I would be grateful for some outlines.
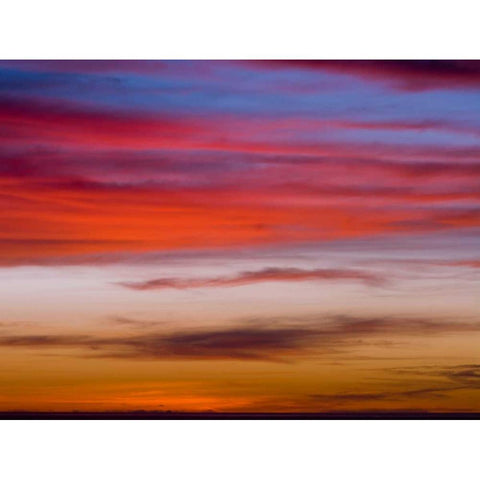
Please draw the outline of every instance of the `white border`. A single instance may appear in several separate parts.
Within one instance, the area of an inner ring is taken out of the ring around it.
[[[0,450],[2,454],[2,477],[9,480],[24,479],[67,479],[71,480],[100,479],[220,479],[224,480],[269,479],[367,479],[397,480],[414,479],[472,479],[478,477],[478,422],[450,421],[161,421],[45,421],[21,422],[6,421],[1,424]]]
[[[291,58],[349,59],[362,58],[437,58],[479,59],[478,34],[479,5],[475,0],[457,0],[453,2],[440,2],[436,0],[404,0],[400,2],[381,0],[298,0],[289,2],[278,0],[245,0],[238,2],[223,0],[197,0],[153,1],[85,0],[81,2],[69,2],[62,0],[17,0],[2,3],[0,31],[0,59],[80,58],[99,59],[155,59],[190,58],[194,59]]]

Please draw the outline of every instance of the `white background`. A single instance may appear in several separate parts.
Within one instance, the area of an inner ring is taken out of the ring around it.
[[[100,421],[2,421],[0,425],[0,476],[8,480],[25,479],[169,479],[321,479],[463,479],[478,478],[479,421]],[[130,2],[110,1],[17,1],[3,2],[0,12],[0,57],[4,59],[104,58],[127,59],[211,58],[218,59],[251,58],[431,58],[479,58],[478,2],[392,1],[238,1],[219,0]]]
[[[0,13],[0,53],[3,58],[107,58],[141,58],[148,59],[195,58],[229,59],[238,58],[372,58],[479,58],[479,13],[478,0],[457,0],[450,2],[439,0],[404,0],[395,2],[386,0],[335,0],[329,1],[283,0],[184,0],[156,1],[86,0],[76,2],[61,0],[12,0],[2,2]]]
[[[224,480],[327,479],[371,479],[394,480],[478,479],[478,422],[455,421],[173,421],[3,421],[0,426],[1,476],[9,480],[26,479],[99,480],[136,479],[220,479]]]

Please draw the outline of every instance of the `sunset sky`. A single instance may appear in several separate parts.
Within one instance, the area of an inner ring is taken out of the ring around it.
[[[389,410],[480,412],[480,61],[1,61],[0,70],[0,411],[161,410],[239,412],[312,412]]]

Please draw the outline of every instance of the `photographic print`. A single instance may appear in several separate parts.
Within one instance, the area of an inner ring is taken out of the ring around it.
[[[380,419],[480,418],[480,60],[165,60],[6,60],[0,62],[0,411],[1,419]]]

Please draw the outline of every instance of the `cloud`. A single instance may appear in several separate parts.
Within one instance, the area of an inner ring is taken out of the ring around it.
[[[480,267],[480,260],[461,260],[463,261],[458,261],[444,262],[444,264],[451,266],[456,266],[467,267],[475,269],[479,269]]]
[[[410,338],[442,335],[450,333],[469,333],[480,332],[480,322],[469,322],[406,318],[372,318],[334,317],[297,321],[253,320],[226,327],[161,331],[153,331],[143,334],[127,334],[115,336],[107,336],[87,334],[75,335],[0,335],[0,347],[11,348],[75,348],[90,351],[89,355],[102,357],[146,360],[203,359],[229,360],[291,361],[306,356],[326,355],[340,352],[376,341],[380,338],[389,340],[406,336]],[[470,366],[460,370],[445,372],[441,375],[472,381],[478,381],[477,371]],[[419,395],[422,393],[413,391],[409,395]]]
[[[415,131],[436,130],[450,132],[471,134],[476,136],[480,136],[480,128],[474,126],[440,120],[412,120],[394,121],[386,120],[382,121],[352,120],[342,120],[332,121],[332,126],[338,128],[365,130],[410,131]]]
[[[114,317],[107,320],[109,324],[120,327],[131,327],[137,329],[142,329],[158,327],[162,322],[155,321],[141,320],[124,317]]]
[[[173,138],[189,138],[193,135],[198,133],[201,128],[199,124],[194,125],[171,115],[124,112],[110,112],[106,110],[86,108],[82,105],[74,102],[60,101],[55,102],[36,99],[29,99],[15,100],[6,98],[0,101],[0,120],[5,131],[11,130],[16,135],[10,139],[22,140],[36,137],[44,143],[48,140],[55,143],[57,147],[70,143],[98,148],[105,146],[114,146],[118,148],[133,147],[146,149],[153,146],[160,147]]]
[[[476,388],[480,388],[480,364],[461,364],[459,365],[448,366],[442,367],[429,365],[425,366],[389,369],[388,371],[401,375],[412,376],[437,377],[454,381],[462,385],[466,388],[472,387]]]
[[[286,69],[294,70],[299,69],[322,72],[331,72],[362,77],[368,80],[385,82],[395,88],[410,91],[417,91],[433,89],[477,89],[480,81],[480,61],[474,60],[345,60],[281,60],[255,61],[246,62],[253,68]]]
[[[0,337],[0,347],[18,347],[47,348],[57,347],[66,348],[73,347],[86,349],[101,350],[101,356],[117,358],[168,359],[268,359],[293,353],[309,343],[310,330],[303,328],[286,328],[278,329],[270,328],[239,327],[235,328],[208,330],[196,332],[181,331],[167,334],[152,333],[147,335],[142,335],[105,338],[88,335],[39,335],[5,336]]]
[[[369,80],[385,82],[398,89],[415,91],[444,88],[477,88],[480,80],[480,62],[476,60],[251,60],[241,61],[175,62],[177,69],[189,64],[194,67],[197,74],[212,67],[246,67],[260,69],[283,70],[301,70],[313,72],[330,72],[358,76]],[[0,67],[27,71],[72,74],[100,74],[104,75],[123,73],[132,73],[138,75],[168,75],[171,62],[157,61],[79,60],[72,61],[64,60],[20,61],[1,61]],[[213,78],[209,76],[209,80],[213,82]]]
[[[312,399],[331,404],[342,404],[358,402],[381,401],[401,400],[403,399],[415,397],[425,397],[429,398],[434,397],[444,397],[446,393],[464,388],[463,387],[455,386],[438,386],[436,387],[429,387],[387,392],[383,391],[367,393],[352,393],[324,394],[315,394],[309,395]]]
[[[452,392],[467,390],[480,390],[480,365],[476,364],[466,365],[457,365],[445,367],[427,366],[385,369],[389,374],[406,375],[410,377],[420,376],[425,378],[409,380],[407,386],[396,390],[389,385],[387,390],[385,385],[381,384],[377,385],[372,392],[342,392],[330,394],[310,394],[308,398],[331,406],[355,403],[403,401],[407,399],[426,398],[445,398]]]
[[[118,285],[134,290],[144,290],[167,289],[171,288],[178,289],[200,288],[213,287],[232,287],[264,282],[289,282],[350,280],[363,282],[369,285],[378,286],[384,284],[385,280],[381,277],[365,271],[345,269],[311,269],[289,268],[277,268],[271,267],[256,271],[245,271],[233,276],[192,279],[158,278],[141,282],[119,282]]]
[[[0,243],[0,265],[45,264],[73,260],[84,254],[94,255],[174,249],[288,243],[348,238],[403,231],[411,232],[479,225],[480,218],[473,208],[479,198],[477,185],[480,172],[478,147],[455,143],[448,145],[405,144],[401,145],[309,139],[309,135],[328,121],[324,119],[266,117],[259,120],[247,115],[216,116],[180,115],[162,111],[116,110],[74,102],[12,97],[0,101],[0,120],[5,129],[0,158]],[[441,121],[377,122],[332,120],[334,126],[342,128],[434,128],[447,126]],[[293,132],[294,142],[284,136],[284,131]]]
[[[5,335],[0,337],[0,347],[63,347],[94,346],[95,342],[94,338],[88,335],[42,335]]]
[[[469,364],[465,365],[458,365],[454,367],[450,367],[444,370],[443,373],[444,375],[453,380],[458,381],[472,387],[480,388],[480,364]]]
[[[480,150],[477,146],[453,142],[449,144],[404,144],[352,142],[318,138],[317,130],[329,124],[341,129],[379,129],[468,128],[453,120],[430,120],[374,121],[366,119],[318,119],[301,116],[276,118],[268,115],[260,119],[247,115],[197,115],[107,108],[102,104],[45,100],[8,96],[0,102],[0,120],[7,132],[2,139],[0,162],[0,266],[39,264],[86,263],[87,255],[97,256],[120,253],[231,246],[271,245],[398,233],[461,228],[480,225],[480,218],[475,206],[480,197],[478,186]],[[283,134],[291,131],[293,142]]]
[[[4,60],[0,62],[0,68],[7,68],[38,72],[59,72],[71,74],[101,74],[124,73],[151,74],[157,74],[165,69],[166,65],[163,61],[123,60]]]

